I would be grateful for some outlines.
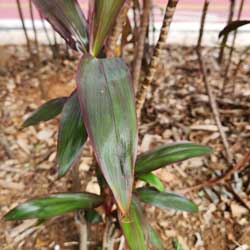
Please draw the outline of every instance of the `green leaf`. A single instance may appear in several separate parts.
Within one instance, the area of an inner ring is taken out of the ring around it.
[[[159,191],[164,191],[164,186],[160,179],[155,175],[152,173],[146,173],[148,174],[140,175],[138,178],[143,181],[144,181],[155,188]]]
[[[7,220],[17,220],[26,219],[37,218],[41,220],[50,218],[56,216],[58,216],[71,211],[78,209],[88,209],[99,206],[102,202],[102,198],[94,194],[86,193],[62,193],[58,194],[54,194],[47,196],[31,200],[24,203],[20,205],[13,209],[3,217]]]
[[[77,50],[79,46],[84,51],[88,51],[88,33],[87,22],[81,9],[79,5],[78,1],[74,0],[32,0],[42,15],[65,40],[71,48]]]
[[[145,217],[139,202],[135,197],[133,197],[130,206],[129,210],[125,217],[123,217],[119,216],[119,221],[125,237],[129,246],[130,250],[146,250],[148,249],[147,244],[149,229],[148,225],[146,224]]]
[[[149,233],[149,239],[150,243],[153,247],[154,250],[163,250],[163,245],[161,240],[157,233],[152,226],[150,226]]]
[[[60,114],[67,99],[67,97],[61,97],[59,98],[53,99],[49,101],[42,105],[29,116],[24,122],[22,126],[25,127],[38,124],[39,122],[43,121],[47,121],[53,118],[59,114]]]
[[[194,144],[192,143],[185,142],[181,143],[176,143],[165,145],[144,153],[139,156],[136,161],[135,172],[137,176],[146,173],[150,172],[157,169],[165,166],[171,164],[187,159],[204,155],[210,154],[212,151],[210,147]]]
[[[87,133],[85,129],[81,114],[78,98],[75,91],[68,99],[63,108],[59,126],[58,140],[57,153],[59,168],[59,176],[63,176],[75,162],[80,154],[83,146],[87,139]]]
[[[160,192],[154,189],[145,187],[146,188],[141,188],[136,190],[141,201],[155,206],[160,208],[167,209],[172,209],[191,212],[198,212],[198,208],[196,204],[184,197],[174,193],[166,192]]]
[[[85,213],[85,218],[88,223],[94,224],[98,223],[102,221],[102,218],[100,214],[94,210],[87,210]]]
[[[137,143],[137,132],[135,106],[133,91],[127,66],[120,58],[103,59],[99,59],[88,57],[83,57],[79,65],[77,77],[77,81],[78,85],[77,89],[84,122],[88,135],[93,146],[97,161],[107,182],[113,193],[119,208],[124,215],[128,209],[132,193],[134,165]]]
[[[174,250],[183,250],[182,246],[177,239],[174,239],[173,242]]]
[[[229,34],[230,32],[235,30],[242,26],[249,24],[250,24],[250,20],[238,20],[230,22],[227,26],[224,27],[222,31],[220,31],[219,36],[220,39],[221,37]]]
[[[94,0],[90,1],[90,9],[89,13],[90,13],[89,17],[90,23],[90,43],[91,49],[93,56],[98,56],[98,55],[102,48],[104,44],[104,42],[109,32],[110,32],[114,25],[116,19],[121,8],[125,1],[126,0]]]

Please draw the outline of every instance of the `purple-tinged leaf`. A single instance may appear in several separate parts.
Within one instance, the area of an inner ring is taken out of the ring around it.
[[[98,56],[99,53],[104,44],[104,42],[108,34],[111,30],[112,29],[119,12],[125,1],[126,0],[93,0],[89,1],[90,4],[89,9],[90,31],[90,46],[91,52],[94,56]]]
[[[83,51],[87,52],[88,48],[88,33],[87,22],[77,0],[32,0],[40,12],[41,14],[66,41],[70,47],[76,50],[79,48]]]
[[[250,20],[238,20],[230,22],[227,26],[224,27],[222,31],[220,31],[219,36],[220,39],[221,37],[229,34],[230,32],[235,30],[242,26],[249,24],[250,24]]]
[[[125,237],[130,249],[131,250],[146,250],[148,249],[148,245],[149,233],[150,228],[146,221],[145,216],[141,207],[140,203],[137,199],[137,198],[133,196],[131,201],[129,210],[125,217],[123,217],[119,216],[119,221]]]
[[[104,59],[100,59],[89,57],[83,57],[79,65],[77,76],[77,90],[85,126],[94,149],[97,160],[105,178],[113,193],[119,208],[124,215],[129,207],[131,198],[134,172],[134,163],[136,154],[137,138],[136,116],[133,90],[128,69],[124,62],[120,58]]]
[[[94,194],[88,193],[57,193],[59,194],[54,194],[47,196],[35,199],[30,200],[16,207],[6,214],[4,217],[7,220],[16,220],[36,218],[42,220],[61,215],[65,213],[79,209],[90,209],[99,206],[103,202],[102,197]]]
[[[67,97],[61,97],[59,98],[53,99],[47,102],[42,105],[29,116],[24,122],[22,126],[25,127],[38,124],[39,122],[43,121],[47,121],[53,118],[59,114],[60,114],[67,99]]]
[[[87,133],[85,129],[81,114],[78,98],[75,91],[68,99],[63,108],[59,126],[57,153],[59,169],[59,176],[63,176],[65,174],[78,158],[78,157],[81,152],[83,146],[87,139]]]

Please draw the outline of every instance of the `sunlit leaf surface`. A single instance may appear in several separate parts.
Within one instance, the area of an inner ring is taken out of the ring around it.
[[[78,209],[88,209],[99,206],[102,202],[102,198],[94,194],[86,193],[61,193],[59,194],[55,194],[35,199],[26,202],[20,205],[13,209],[3,217],[7,220],[15,220],[37,218],[42,220],[47,219],[52,217],[61,215],[68,212]]]

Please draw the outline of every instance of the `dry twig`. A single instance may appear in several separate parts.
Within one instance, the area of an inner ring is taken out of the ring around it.
[[[204,188],[211,187],[215,185],[221,184],[225,183],[225,181],[229,180],[235,172],[241,171],[243,169],[250,164],[250,152],[247,152],[242,159],[235,164],[232,168],[227,171],[221,176],[220,176],[217,178],[212,179],[197,185],[189,188],[182,191],[182,193],[187,193],[191,191]]]
[[[202,74],[203,81],[205,85],[206,89],[209,99],[211,109],[217,126],[223,143],[225,149],[228,162],[231,164],[233,160],[233,158],[230,151],[229,144],[227,140],[226,135],[222,127],[220,116],[217,105],[215,97],[214,97],[212,89],[208,81],[207,72],[205,64],[204,64],[201,52],[201,45],[203,34],[206,15],[208,9],[209,1],[205,0],[204,5],[203,12],[201,20],[200,32],[197,47],[197,54],[201,72]]]
[[[147,93],[150,85],[154,77],[156,70],[157,66],[159,63],[161,54],[164,49],[166,40],[168,36],[170,26],[178,1],[179,0],[169,0],[166,8],[163,22],[159,38],[156,46],[150,63],[148,68],[147,69],[145,78],[141,83],[138,90],[136,98],[136,105],[138,121],[140,120],[141,112],[142,108],[144,104]]]

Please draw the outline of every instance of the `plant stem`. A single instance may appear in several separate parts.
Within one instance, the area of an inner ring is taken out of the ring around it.
[[[32,54],[33,55],[31,46],[27,31],[24,20],[24,18],[21,6],[20,0],[16,0],[17,5],[18,9],[18,12],[21,20],[22,26],[25,36],[28,49],[31,59],[32,58]]]
[[[145,40],[147,31],[149,24],[149,18],[151,6],[151,0],[143,0],[143,11],[141,20],[140,35],[138,41],[136,45],[134,60],[133,71],[133,85],[136,93],[137,86],[140,79],[141,68],[142,64],[142,59],[144,51]]]
[[[78,227],[80,238],[79,250],[88,250],[88,231],[87,224],[84,218],[84,214],[82,214],[79,210],[78,213],[76,215],[75,219],[77,227]]]
[[[50,38],[49,35],[45,22],[45,21],[42,15],[40,13],[40,17],[42,22],[43,29],[45,33],[46,39],[47,37],[48,44],[50,48],[51,52],[54,58],[54,54],[55,54],[53,46]]]
[[[220,46],[220,50],[218,58],[218,63],[221,64],[223,59],[224,52],[225,46],[227,42],[228,38],[228,34],[227,34],[223,36],[223,39]],[[235,0],[230,0],[230,6],[228,19],[227,23],[228,25],[231,21],[232,22],[234,14],[235,4]]]
[[[103,243],[102,250],[113,250],[114,248],[115,240],[115,236],[114,234],[115,230],[115,226],[113,222],[112,221],[111,217],[107,217],[106,222],[106,224],[103,237]]]
[[[79,210],[79,211],[76,212],[75,217],[75,222],[79,232],[80,242],[79,246],[79,250],[88,250],[88,229],[87,224],[84,217],[84,211]],[[79,162],[74,166],[73,166],[71,174],[73,183],[71,188],[72,192],[80,192],[81,188],[80,178],[79,171],[79,165],[80,157],[79,157],[77,162]]]
[[[117,19],[116,18],[116,23],[111,35],[109,37],[107,42],[106,51],[106,55],[107,57],[111,57],[115,56],[115,51],[117,43],[117,41],[119,37],[122,33],[124,24],[126,21],[127,14],[131,4],[131,0],[128,0],[127,2],[126,0],[121,10]]]
[[[169,0],[166,8],[163,22],[160,33],[160,37],[159,38],[156,46],[150,63],[148,68],[147,69],[145,78],[141,83],[138,90],[136,98],[136,105],[138,121],[140,120],[141,112],[142,108],[144,104],[147,93],[150,85],[154,77],[156,71],[157,65],[158,65],[160,60],[160,56],[164,48],[166,40],[168,36],[170,26],[178,1],[179,0]]]
[[[222,96],[225,92],[226,84],[229,80],[229,75],[228,77],[230,66],[231,66],[232,58],[233,53],[235,45],[237,34],[237,29],[235,29],[233,35],[232,45],[231,45],[230,49],[229,56],[225,71],[223,84],[222,89]],[[244,4],[244,0],[241,0],[240,6],[238,12],[237,20],[240,20]]]
[[[201,25],[197,49],[197,54],[201,72],[202,74],[203,81],[205,85],[206,89],[209,99],[210,106],[217,126],[224,146],[226,152],[227,160],[230,164],[232,163],[233,159],[230,151],[229,144],[226,137],[224,130],[223,130],[218,109],[217,103],[214,97],[212,88],[211,87],[208,81],[207,76],[207,72],[205,64],[204,64],[201,52],[201,44],[203,35],[204,27],[205,20],[208,8],[209,2],[205,0],[204,5],[203,12],[201,20]]]
[[[35,42],[36,52],[38,59],[38,61],[40,61],[39,56],[39,46],[38,42],[37,31],[34,20],[34,15],[33,11],[32,0],[29,0],[29,5],[30,15],[32,23],[32,27],[34,34],[34,38]]]
[[[200,50],[201,46],[202,39],[203,37],[205,22],[206,15],[208,10],[209,2],[208,0],[205,0],[203,7],[201,20],[199,34],[197,45],[197,50]]]

